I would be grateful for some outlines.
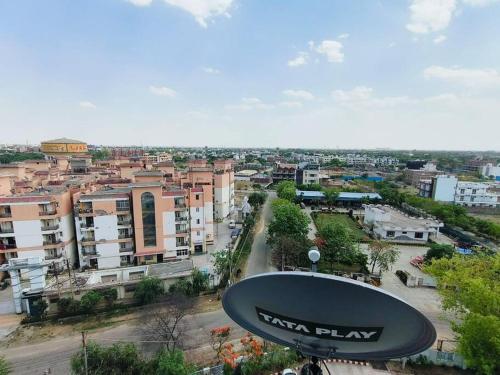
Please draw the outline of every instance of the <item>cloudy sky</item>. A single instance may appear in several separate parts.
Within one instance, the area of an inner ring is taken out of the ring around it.
[[[500,150],[500,0],[366,0],[362,1],[274,0],[0,0],[0,143],[36,143],[44,139],[66,136],[97,144],[175,145],[180,146],[267,146],[272,147],[456,149]]]

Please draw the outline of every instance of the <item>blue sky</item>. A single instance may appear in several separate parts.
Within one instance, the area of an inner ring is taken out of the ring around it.
[[[0,143],[36,143],[44,139],[66,136],[97,144],[127,144],[197,146],[243,146],[343,148],[500,149],[500,0],[362,0],[356,1],[286,0],[0,0]]]

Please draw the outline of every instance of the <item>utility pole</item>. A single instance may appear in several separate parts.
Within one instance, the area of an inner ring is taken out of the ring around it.
[[[81,332],[82,336],[82,343],[84,355],[84,362],[85,370],[85,374],[88,375],[88,362],[86,346],[86,335],[84,331]]]
[[[56,283],[58,292],[58,297],[60,298],[61,295],[60,290],[60,286],[58,276],[58,270],[57,270],[55,261],[53,261],[52,264],[54,270],[54,274],[56,279]]]

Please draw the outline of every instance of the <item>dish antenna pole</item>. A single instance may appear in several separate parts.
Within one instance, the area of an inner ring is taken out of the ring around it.
[[[320,254],[319,250],[316,246],[312,246],[308,253],[308,256],[311,262],[311,272],[317,272],[317,265],[320,258]]]

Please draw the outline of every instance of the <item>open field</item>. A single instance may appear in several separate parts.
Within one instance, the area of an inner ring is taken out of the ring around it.
[[[316,226],[319,231],[321,227],[327,223],[331,222],[334,223],[340,223],[346,225],[351,231],[356,241],[363,241],[369,239],[365,232],[362,231],[357,225],[348,215],[340,214],[333,214],[319,213],[316,215],[315,222]]]

